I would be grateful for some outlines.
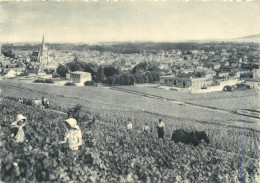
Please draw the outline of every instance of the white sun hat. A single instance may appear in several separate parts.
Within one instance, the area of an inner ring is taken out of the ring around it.
[[[70,118],[64,121],[69,124],[71,127],[72,128],[79,129],[79,125],[78,127],[76,119],[72,118]]]
[[[10,124],[12,125],[10,126],[16,126],[18,122],[22,120],[26,121],[27,120],[26,117],[25,118],[22,114],[18,114],[16,117],[16,120]]]

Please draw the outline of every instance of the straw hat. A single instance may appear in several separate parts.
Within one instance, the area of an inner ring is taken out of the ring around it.
[[[13,122],[12,122],[11,126],[16,126],[18,122],[22,120],[25,121],[26,121],[26,116],[25,118],[22,114],[18,114],[16,117],[16,120]]]
[[[70,125],[71,128],[79,129],[79,125],[78,127],[76,119],[72,118],[68,118],[70,119],[66,119],[65,122]]]

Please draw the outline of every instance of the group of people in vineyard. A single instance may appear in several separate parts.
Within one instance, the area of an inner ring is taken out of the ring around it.
[[[163,119],[159,119],[159,123],[156,126],[158,137],[158,138],[163,140],[164,142],[165,129],[165,125],[163,121],[161,120]],[[150,128],[147,122],[146,122],[142,129],[143,133],[147,134],[151,132],[152,128],[151,130]],[[131,118],[128,118],[127,128],[127,132],[128,132],[132,131],[133,127],[133,125],[131,121],[132,121]]]
[[[69,118],[64,121],[65,126],[67,130],[63,141],[59,142],[59,144],[64,145],[66,145],[69,149],[74,151],[79,149],[79,148],[82,144],[82,134],[80,128],[77,123],[77,121],[73,118]],[[24,127],[25,127],[28,125],[27,120],[27,118],[21,114],[18,114],[15,121],[11,123],[11,136],[17,144],[18,143],[23,143],[27,141],[25,137]]]
[[[69,149],[74,151],[79,149],[80,146],[82,146],[82,134],[80,128],[77,123],[76,119],[72,118],[69,118],[63,121],[67,130],[65,137],[63,141],[62,141],[58,143],[62,145],[66,144]],[[18,114],[15,121],[11,123],[11,136],[14,140],[15,142],[19,143],[23,143],[26,141],[24,129],[25,126],[28,125],[26,117],[21,114]],[[165,128],[165,124],[163,123],[162,119],[159,119],[159,123],[156,126],[159,140],[160,139],[164,139]],[[143,127],[143,133],[147,134],[151,132],[150,128],[147,122]],[[128,120],[127,128],[127,132],[131,132],[133,128],[133,125],[130,118]]]

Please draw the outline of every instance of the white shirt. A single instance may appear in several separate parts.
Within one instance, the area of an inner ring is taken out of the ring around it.
[[[165,126],[164,122],[160,122],[158,125],[158,127],[163,128],[161,127],[165,127]]]
[[[143,127],[143,131],[148,131],[149,130],[149,126],[144,125],[146,126]]]
[[[65,140],[68,144],[70,149],[73,150],[78,150],[78,147],[82,145],[82,135],[81,130],[70,130],[66,133],[65,138]]]
[[[127,124],[127,130],[131,130],[132,128],[132,123],[131,122]]]

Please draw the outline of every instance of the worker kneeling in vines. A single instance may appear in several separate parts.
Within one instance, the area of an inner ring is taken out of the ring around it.
[[[25,134],[23,128],[24,127],[27,125],[26,121],[27,121],[25,117],[21,114],[18,114],[16,117],[16,119],[13,123],[12,121],[11,128],[11,136],[14,137],[15,141],[19,143],[23,143],[25,140]]]
[[[145,123],[144,127],[143,125],[143,133],[148,134],[150,130],[150,126],[149,128],[148,123]]]
[[[69,148],[69,149],[74,150],[78,150],[78,149],[82,144],[82,134],[80,129],[78,125],[77,126],[77,122],[74,118],[70,118],[64,121],[67,129],[67,131],[65,135],[64,141],[61,141],[60,144],[67,144]]]

